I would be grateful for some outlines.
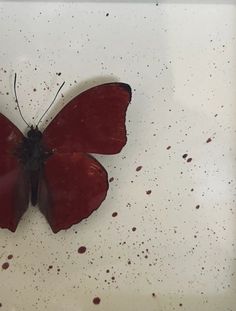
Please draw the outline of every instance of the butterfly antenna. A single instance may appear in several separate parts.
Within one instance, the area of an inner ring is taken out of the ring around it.
[[[65,80],[61,85],[56,94],[53,100],[49,106],[43,114],[39,120],[37,124],[37,127],[41,121],[51,107],[54,103],[60,91],[64,85],[65,84]]]
[[[14,87],[15,101],[17,105],[17,107],[19,111],[20,115],[22,119],[28,127],[30,127],[28,123],[26,121],[22,114],[18,100],[17,96],[16,87],[16,83],[17,75],[15,72],[14,81]]]

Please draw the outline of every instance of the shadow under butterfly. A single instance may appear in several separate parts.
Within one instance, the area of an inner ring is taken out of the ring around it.
[[[15,74],[14,87],[16,101],[21,117],[30,129],[25,137],[13,123],[0,113],[0,227],[15,231],[22,215],[26,211],[30,198],[33,206],[38,205],[40,210],[45,216],[54,233],[68,228],[86,218],[96,209],[97,209],[105,198],[108,188],[108,177],[105,168],[89,153],[106,154],[118,154],[127,141],[125,123],[126,111],[132,95],[130,85],[123,83],[108,83],[96,86],[85,91],[72,99],[56,116],[43,132],[39,130],[38,125],[55,100],[64,83],[60,87],[53,101],[40,119],[36,126],[30,126],[25,120],[21,112],[16,95],[16,76]]]

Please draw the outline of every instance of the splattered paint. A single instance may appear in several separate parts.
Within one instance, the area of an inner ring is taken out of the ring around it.
[[[231,259],[236,257],[235,230],[235,130],[236,40],[235,15],[231,5],[212,1],[204,5],[185,1],[178,3],[134,3],[100,3],[56,1],[50,2],[6,1],[1,3],[0,16],[1,33],[0,40],[0,93],[1,111],[24,132],[25,128],[16,110],[12,89],[12,75],[16,71],[20,80],[17,91],[22,111],[27,120],[36,120],[46,110],[59,86],[65,79],[67,88],[58,99],[41,128],[45,127],[70,98],[89,87],[110,81],[125,81],[134,87],[134,98],[126,117],[128,143],[121,154],[109,157],[100,156],[99,160],[107,169],[110,180],[108,198],[91,217],[63,233],[53,236],[37,209],[30,208],[14,235],[2,230],[0,234],[0,253],[1,267],[6,262],[11,265],[6,270],[2,269],[0,287],[2,310],[16,309],[30,311],[61,309],[94,311],[98,310],[109,311],[113,308],[117,310],[155,311],[162,308],[168,311],[223,311],[234,311],[236,303],[235,296],[236,272],[235,262]],[[87,247],[84,253],[77,252],[81,246]],[[101,302],[95,306],[93,301],[97,296]],[[125,31],[120,31],[121,24],[125,27]]]

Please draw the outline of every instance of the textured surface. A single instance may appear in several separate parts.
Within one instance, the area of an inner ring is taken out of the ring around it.
[[[169,311],[175,310],[198,311],[235,311],[236,271],[235,231],[236,227],[235,204],[236,104],[236,41],[236,10],[234,5],[162,4],[124,4],[63,3],[1,2],[0,7],[0,97],[1,109],[20,129],[24,130],[24,124],[15,110],[12,89],[13,71],[18,73],[18,96],[24,114],[30,122],[35,114],[39,118],[51,102],[62,81],[67,81],[63,91],[63,98],[59,98],[49,116],[55,115],[65,103],[81,91],[96,84],[115,81],[122,81],[130,84],[135,91],[127,116],[128,143],[120,155],[96,157],[108,171],[110,182],[109,194],[101,207],[86,220],[66,231],[54,235],[41,214],[37,209],[30,208],[14,234],[4,230],[0,230],[0,296],[1,310],[35,311],[40,310],[56,311],[60,310]]]

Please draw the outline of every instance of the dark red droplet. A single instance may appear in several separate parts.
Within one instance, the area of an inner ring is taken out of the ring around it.
[[[188,154],[185,154],[181,157],[185,159],[186,157],[187,159]]]
[[[100,304],[101,299],[98,297],[96,297],[93,299],[93,303],[96,305]]]
[[[9,264],[10,263],[6,262],[2,264],[2,269],[4,269],[5,270],[9,268]]]
[[[142,166],[138,166],[136,169],[137,172],[141,170],[142,168]]]
[[[192,158],[188,158],[187,161],[188,163],[192,161]]]
[[[213,140],[210,138],[208,138],[206,142],[207,143],[209,143]]]
[[[78,253],[82,254],[86,252],[86,247],[85,246],[81,246],[80,248],[79,246]]]
[[[166,148],[167,150],[171,149],[171,146],[169,146]]]
[[[109,182],[113,182],[114,181],[114,177],[111,177],[109,180]]]
[[[152,191],[150,190],[149,190],[145,192],[147,193],[145,194],[150,195]]]
[[[133,232],[136,231],[136,227],[133,227],[132,230]]]
[[[113,212],[112,215],[112,217],[115,217],[119,214],[117,212]]]
[[[8,256],[7,258],[9,259],[9,260],[13,258],[13,255],[11,254],[9,255]]]

